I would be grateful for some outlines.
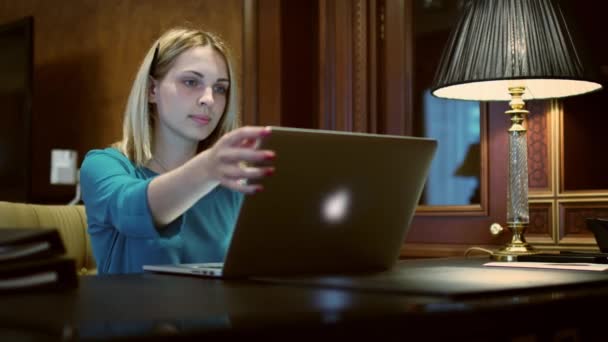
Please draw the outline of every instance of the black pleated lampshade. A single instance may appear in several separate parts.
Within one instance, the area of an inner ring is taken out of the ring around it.
[[[515,86],[522,86],[526,87],[523,99],[540,99],[564,97],[591,92],[602,88],[595,74],[596,70],[583,59],[575,43],[575,36],[565,17],[564,13],[556,0],[469,0],[465,4],[462,15],[445,48],[433,83],[432,94],[438,97],[479,101],[508,100],[512,98],[506,89]]]

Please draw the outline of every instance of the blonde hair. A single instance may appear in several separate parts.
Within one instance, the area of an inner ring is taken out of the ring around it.
[[[217,36],[200,30],[184,28],[174,28],[164,33],[161,37],[157,39],[148,51],[138,71],[132,86],[124,114],[123,129],[123,140],[113,145],[138,166],[143,166],[152,158],[153,128],[154,122],[152,117],[153,105],[149,103],[150,77],[159,80],[165,77],[179,55],[194,47],[211,45],[225,59],[228,70],[228,75],[231,83],[227,93],[227,104],[221,119],[216,128],[209,137],[199,143],[199,152],[211,146],[223,135],[239,126],[237,84],[228,48]]]

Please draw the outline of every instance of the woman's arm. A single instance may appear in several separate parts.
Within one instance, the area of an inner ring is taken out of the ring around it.
[[[270,134],[269,128],[259,127],[244,127],[226,134],[212,147],[200,153],[181,166],[153,179],[149,185],[147,194],[150,208],[156,226],[161,229],[184,213],[189,208],[219,184],[243,193],[254,193],[260,189],[259,185],[248,185],[238,181],[242,179],[256,179],[272,173],[274,169],[266,167],[241,167],[242,163],[252,163],[274,158],[274,152],[257,150],[255,142],[259,139]]]
[[[112,149],[106,150],[94,150],[88,153],[81,166],[80,175],[83,202],[86,208],[88,228],[91,233],[96,233],[98,229],[109,226],[113,227],[126,236],[137,238],[153,238],[159,236],[149,208],[147,198],[147,189],[151,179],[141,179],[134,176],[135,169],[129,160],[121,153]]]

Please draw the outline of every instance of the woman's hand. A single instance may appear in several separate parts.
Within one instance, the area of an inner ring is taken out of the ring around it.
[[[211,147],[200,153],[178,168],[154,178],[148,188],[148,199],[151,212],[157,227],[163,227],[173,221],[219,184],[236,191],[249,194],[262,190],[262,186],[258,184],[247,184],[247,180],[257,179],[271,174],[275,171],[269,162],[276,156],[273,151],[262,150],[258,148],[260,140],[271,133],[270,128],[260,127],[244,127],[228,133],[223,136]]]
[[[248,180],[261,178],[270,175],[274,172],[274,168],[269,166],[259,167],[251,166],[261,162],[273,160],[276,157],[274,151],[258,149],[259,140],[272,133],[270,127],[242,127],[226,134],[215,143],[213,147],[204,152],[208,156],[207,171],[209,176],[219,182],[224,186],[239,192],[248,193],[254,193],[262,190],[262,186],[257,184],[247,184]]]

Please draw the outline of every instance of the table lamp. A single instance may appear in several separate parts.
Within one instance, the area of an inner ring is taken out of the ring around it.
[[[507,198],[507,225],[512,233],[512,241],[498,251],[492,251],[492,259],[504,261],[516,261],[518,255],[537,253],[525,240],[524,233],[529,223],[527,147],[525,117],[528,112],[525,108],[524,100],[558,98],[588,93],[602,88],[590,66],[577,48],[573,31],[557,1],[553,0],[470,0],[465,2],[461,16],[445,47],[432,87],[432,95],[443,98],[482,101],[509,101],[510,109],[505,112],[512,118],[509,130],[509,176]]]

